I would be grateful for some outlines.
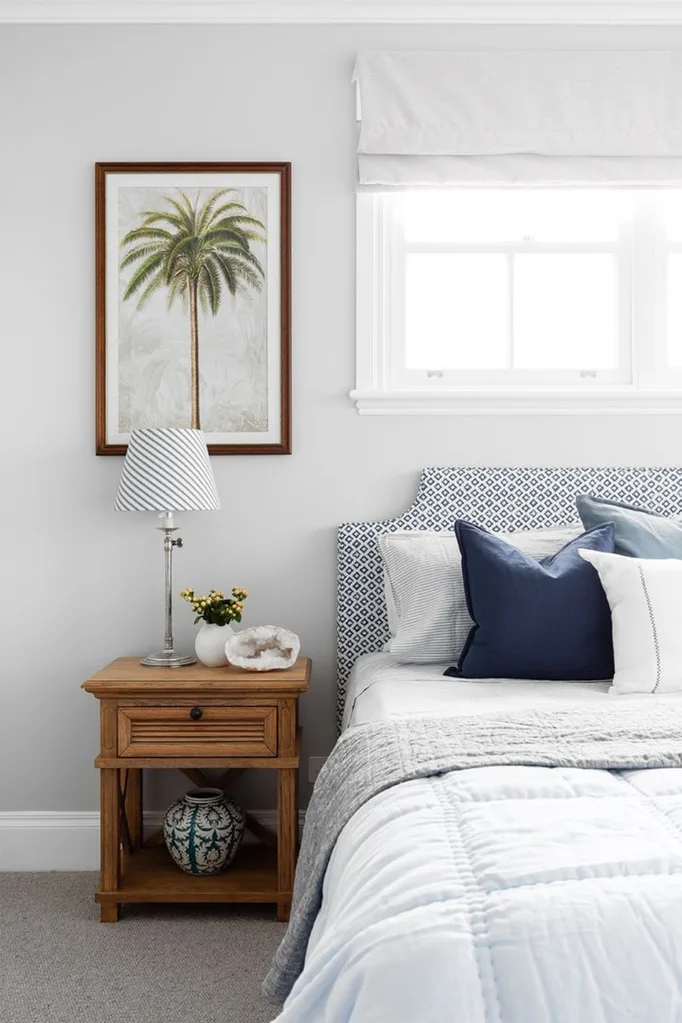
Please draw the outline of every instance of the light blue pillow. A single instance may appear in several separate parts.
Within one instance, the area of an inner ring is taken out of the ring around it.
[[[682,521],[666,517],[654,512],[619,502],[582,494],[576,498],[577,509],[585,529],[589,530],[612,521],[615,527],[615,552],[623,555],[647,559],[682,558]]]

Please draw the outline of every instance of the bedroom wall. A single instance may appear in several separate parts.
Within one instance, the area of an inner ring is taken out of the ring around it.
[[[297,631],[315,664],[312,688],[302,704],[306,756],[326,754],[334,738],[335,525],[344,520],[390,517],[407,506],[415,490],[419,469],[425,464],[679,464],[682,420],[672,417],[360,418],[347,394],[354,384],[354,99],[349,80],[357,48],[682,46],[681,30],[417,27],[413,26],[1,27],[0,32],[0,302],[2,455],[0,626],[0,811],[86,811],[98,808],[97,779],[91,764],[97,742],[96,703],[77,688],[83,679],[115,656],[154,648],[161,636],[161,554],[150,517],[118,514],[111,509],[121,461],[93,455],[93,170],[96,160],[291,160],[293,164],[294,455],[213,459],[224,511],[184,517],[185,548],[177,557],[177,587],[243,584],[250,592],[246,623],[279,623]],[[272,793],[250,778],[241,794],[254,807],[274,806]],[[181,783],[154,778],[151,801],[161,809]],[[179,641],[192,642],[190,614],[177,606]],[[309,796],[303,768],[302,798]]]

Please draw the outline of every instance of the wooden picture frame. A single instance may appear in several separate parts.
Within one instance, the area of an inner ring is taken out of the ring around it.
[[[125,455],[130,429],[146,426],[202,427],[211,454],[291,454],[291,163],[96,163],[95,164],[96,363],[96,455]],[[206,334],[205,351],[199,345]]]

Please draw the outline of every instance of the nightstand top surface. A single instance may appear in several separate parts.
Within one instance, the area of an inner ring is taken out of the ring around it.
[[[138,657],[126,657],[117,659],[82,684],[82,688],[98,696],[111,695],[129,687],[137,692],[144,691],[151,695],[172,690],[176,693],[184,688],[216,693],[245,692],[250,690],[261,693],[268,692],[292,695],[307,690],[310,676],[311,662],[308,657],[300,657],[290,669],[263,672],[245,671],[230,665],[219,668],[210,668],[198,663],[176,668],[142,666]]]

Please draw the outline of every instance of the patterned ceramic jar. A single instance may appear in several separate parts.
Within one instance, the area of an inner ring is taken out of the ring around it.
[[[227,867],[234,857],[243,839],[246,818],[240,807],[218,788],[198,788],[190,791],[167,810],[164,821],[164,835],[167,847],[175,863],[185,872],[197,875],[215,874]]]

